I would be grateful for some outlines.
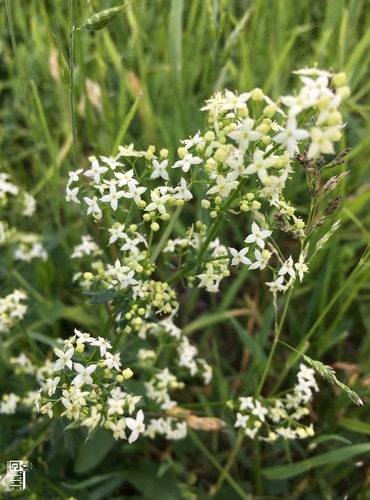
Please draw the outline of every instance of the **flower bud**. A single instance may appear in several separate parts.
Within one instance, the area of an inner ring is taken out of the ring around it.
[[[122,375],[125,380],[130,379],[133,375],[134,374],[132,370],[129,368],[127,368],[122,371]]]

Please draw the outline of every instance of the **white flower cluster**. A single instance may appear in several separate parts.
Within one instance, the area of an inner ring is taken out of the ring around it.
[[[297,375],[298,381],[291,392],[286,393],[284,397],[280,398],[262,399],[259,400],[252,397],[240,397],[237,403],[230,403],[233,407],[238,409],[234,426],[240,429],[247,436],[253,439],[256,437],[263,441],[273,442],[280,436],[286,439],[306,438],[314,435],[312,423],[308,426],[301,423],[302,418],[308,415],[309,411],[306,405],[312,400],[314,392],[319,390],[314,377],[314,370],[307,367],[301,363],[300,370]]]
[[[10,175],[0,171],[0,202],[1,216],[4,220],[0,221],[0,245],[10,245],[15,246],[14,251],[14,259],[29,262],[36,258],[46,260],[47,253],[42,244],[40,236],[29,232],[23,232],[18,230],[14,227],[9,226],[9,223],[5,220],[7,216],[6,209],[11,206],[11,213],[14,218],[14,212],[18,211],[19,215],[26,217],[30,217],[35,213],[36,207],[36,201],[32,195],[21,189],[13,183]]]
[[[342,177],[333,178],[322,185],[320,170],[326,162],[319,155],[334,153],[334,144],[340,140],[343,125],[338,106],[349,93],[343,74],[336,75],[314,69],[298,71],[301,87],[296,94],[281,97],[275,103],[259,89],[239,94],[228,91],[216,93],[201,110],[208,111],[208,130],[183,141],[176,159],[172,160],[168,150],[151,146],[145,151],[136,151],[133,145],[119,147],[117,156],[91,156],[89,167],[69,173],[65,199],[81,205],[96,222],[102,221],[102,237],[111,251],[101,252],[91,238],[85,237],[73,252],[72,257],[100,256],[91,263],[91,271],[75,275],[96,302],[109,301],[117,333],[135,333],[138,364],[144,365],[150,378],[145,383],[146,396],[155,411],[162,413],[158,419],[152,419],[147,429],[148,435],[184,435],[183,423],[162,415],[177,406],[172,392],[185,387],[184,376],[199,377],[207,384],[212,376],[211,368],[173,321],[180,305],[175,286],[181,280],[210,292],[219,292],[221,282],[236,267],[243,265],[252,271],[270,268],[274,280],[265,282],[273,294],[284,292],[309,271],[309,245],[307,239],[316,224],[311,209],[306,220],[298,216],[296,209],[284,199],[283,192],[298,162],[305,168],[308,187],[316,209],[322,193],[329,193]],[[298,420],[305,414],[308,388],[315,389],[313,383],[299,374],[300,384],[283,399],[258,401],[252,398],[240,398],[237,427],[242,427],[246,434],[272,440],[286,432],[302,437],[312,431]],[[93,387],[90,403],[82,405],[77,421],[91,429],[103,423],[118,437],[124,437],[126,426],[142,433],[144,415],[140,412],[134,422],[120,416],[115,396],[99,386],[98,368],[120,370],[119,366],[104,366],[109,350],[104,352],[100,361],[86,364],[71,360],[82,353],[70,343],[61,355],[69,372],[71,391],[87,385]],[[243,249],[223,244],[219,229],[238,215],[246,216]],[[170,239],[177,219],[187,204],[196,202],[200,200],[196,211],[200,219],[178,237]],[[286,255],[276,246],[275,229],[289,234],[299,241],[299,251],[292,247],[291,255]],[[61,384],[56,376],[45,389],[47,393]],[[47,413],[52,412],[53,403],[49,401],[42,409]],[[327,214],[331,214],[338,202],[334,200],[327,208]],[[263,424],[268,428],[267,438],[259,430]],[[94,385],[105,391],[105,400]]]
[[[71,259],[82,258],[88,256],[97,257],[103,253],[99,246],[95,243],[91,235],[82,235],[81,239],[81,243],[75,246],[71,255]]]
[[[156,418],[151,418],[146,428],[145,435],[153,439],[157,436],[162,436],[168,440],[180,440],[185,438],[187,434],[187,425],[185,421],[170,417],[162,417],[155,419]]]
[[[26,301],[27,297],[25,292],[21,290],[16,289],[11,293],[4,297],[0,297],[0,333],[7,332],[12,328],[20,321],[22,320],[27,311],[27,306],[21,302]]]
[[[72,421],[72,426],[80,425],[88,428],[89,433],[98,426],[103,426],[112,431],[115,439],[126,439],[126,432],[128,428],[131,432],[128,441],[133,443],[145,429],[143,410],[138,411],[135,418],[131,417],[141,397],[130,394],[124,387],[124,381],[132,377],[133,373],[130,368],[121,369],[120,353],[111,354],[112,345],[102,337],[94,338],[88,333],[83,333],[75,328],[75,335],[71,338],[65,340],[63,349],[55,348],[54,352],[58,358],[52,369],[53,373],[57,372],[58,376],[43,379],[40,391],[35,401],[38,411],[53,418],[54,411]]]
[[[148,399],[156,403],[159,410],[164,411],[170,410],[176,406],[178,402],[169,393],[185,388],[185,382],[189,377],[201,379],[204,384],[208,384],[212,378],[212,367],[203,359],[198,357],[198,350],[174,323],[172,318],[169,317],[156,323],[145,323],[139,333],[139,337],[146,340],[146,346],[154,342],[153,349],[140,349],[138,355],[141,362],[151,367],[154,363],[156,359],[156,353],[161,347],[162,351],[167,345],[171,353],[171,360],[170,364],[171,370],[175,371],[179,374],[175,376],[168,367],[160,370],[156,368],[154,373],[148,382],[145,383],[146,395]]]

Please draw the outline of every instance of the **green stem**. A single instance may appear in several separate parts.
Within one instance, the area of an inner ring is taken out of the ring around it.
[[[234,463],[238,453],[240,449],[244,438],[244,434],[239,434],[239,435],[235,444],[234,448],[232,450],[228,460],[219,477],[215,487],[215,491],[218,492],[221,488],[224,482],[226,475],[232,467]]]
[[[181,213],[183,208],[183,204],[182,206],[178,206],[163,234],[160,240],[153,251],[153,252],[150,257],[149,261],[152,265],[154,263],[165,246],[167,242],[175,224]]]
[[[262,468],[261,457],[261,444],[258,439],[254,439],[253,444],[254,449],[253,466],[254,477],[255,489],[255,496],[259,498],[262,495],[263,489],[262,477],[261,472]]]
[[[221,208],[221,211],[212,225],[204,242],[201,247],[197,260],[201,262],[204,254],[207,250],[210,243],[213,239],[219,228],[228,210],[237,197],[247,181],[247,178],[243,178],[239,183],[237,187],[229,198]]]
[[[224,469],[212,453],[208,451],[208,450],[200,440],[195,432],[189,429],[189,435],[193,441],[195,445],[199,448],[213,466],[222,473],[224,472]],[[238,494],[242,499],[246,500],[250,500],[250,496],[246,494],[230,475],[227,471],[224,474],[226,480],[230,485]]]
[[[23,288],[27,291],[40,303],[46,304],[47,300],[33,287],[28,282],[17,270],[13,269],[12,274],[17,281],[21,284]]]
[[[10,0],[5,0],[5,3],[10,35],[11,40],[15,63],[20,85],[21,93],[25,101],[26,106],[27,105],[25,89],[23,74],[19,61],[17,46],[15,35],[12,13],[10,5]]]
[[[288,308],[292,295],[293,287],[291,287],[288,292],[279,324],[276,320],[274,331],[274,338],[272,346],[269,355],[268,359],[265,365],[264,370],[257,389],[256,396],[257,397],[260,395],[271,365],[280,336],[285,319]],[[277,313],[277,307],[275,304],[275,309]]]
[[[69,92],[70,110],[71,126],[72,130],[73,152],[74,167],[77,168],[77,156],[76,133],[75,117],[74,96],[74,62],[73,64],[74,56],[74,39],[74,23],[73,25],[74,15],[73,0],[69,0]]]

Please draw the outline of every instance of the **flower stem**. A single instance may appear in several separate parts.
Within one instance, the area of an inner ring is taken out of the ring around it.
[[[221,488],[226,477],[233,465],[240,449],[244,438],[244,434],[239,434],[239,435],[236,442],[234,447],[231,452],[228,460],[219,477],[217,482],[215,486],[215,491],[218,492]]]
[[[74,96],[74,62],[73,64],[74,56],[74,23],[73,25],[74,15],[73,0],[69,0],[69,91],[70,111],[71,125],[72,131],[73,153],[74,166],[77,168],[77,156],[76,133],[75,117]]]
[[[246,500],[250,500],[250,496],[245,493],[242,489],[230,475],[228,471],[224,472],[224,468],[222,466],[215,457],[204,445],[198,437],[194,431],[189,430],[189,435],[193,441],[195,445],[199,448],[213,466],[222,473],[223,473],[226,480],[235,491],[242,499]]]
[[[260,395],[271,365],[272,361],[280,336],[285,319],[288,308],[290,301],[292,295],[293,287],[291,287],[288,292],[283,311],[279,322],[275,322],[274,334],[274,338],[267,362],[266,362],[262,376],[256,392],[256,398]],[[277,316],[277,305],[275,301],[275,306],[276,318]]]

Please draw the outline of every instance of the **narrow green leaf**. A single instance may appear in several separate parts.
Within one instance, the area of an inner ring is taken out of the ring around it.
[[[53,348],[56,347],[60,346],[56,341],[55,339],[48,337],[45,335],[41,333],[37,332],[31,332],[33,331],[29,332],[29,337],[33,340],[35,340],[44,344],[48,345]]]
[[[113,478],[117,478],[118,476],[122,477],[124,472],[114,472],[112,473],[95,475],[85,480],[80,481],[74,484],[70,484],[65,482],[60,483],[66,487],[73,490],[83,490],[86,488],[100,484],[104,482]]]
[[[342,418],[344,419],[340,420],[339,425],[344,428],[351,431],[360,433],[370,435],[370,424],[362,421],[360,421],[354,418]]]
[[[138,96],[129,111],[120,129],[114,144],[113,149],[113,155],[115,156],[117,153],[120,145],[134,117],[141,99],[141,96]]]
[[[227,320],[232,317],[241,316],[246,316],[248,311],[245,309],[240,309],[224,312],[211,314],[207,314],[203,315],[192,322],[186,326],[182,331],[187,335],[194,332],[221,322]]]
[[[183,10],[184,4],[183,0],[171,0],[171,5],[169,17],[168,36],[169,59],[171,67],[177,80],[180,78],[182,69],[182,34],[183,36],[182,24]]]
[[[296,476],[318,467],[324,466],[328,464],[342,462],[351,459],[360,454],[370,454],[370,443],[359,444],[341,448],[295,463],[279,466],[271,467],[263,470],[263,475],[269,479],[285,479]]]
[[[105,291],[91,292],[85,292],[85,294],[93,298],[89,299],[89,303],[96,304],[103,303],[109,301],[113,299],[117,296],[117,292],[113,289],[109,289]]]

